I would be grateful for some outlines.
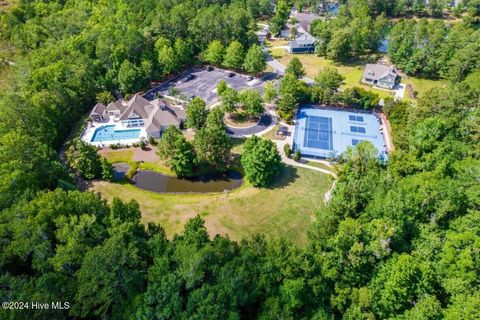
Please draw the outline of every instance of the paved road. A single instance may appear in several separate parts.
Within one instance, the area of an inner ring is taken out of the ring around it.
[[[263,131],[267,129],[268,127],[273,126],[276,124],[276,117],[272,117],[268,112],[265,112],[261,117],[260,121],[254,126],[247,128],[237,128],[229,127],[227,124],[227,133],[232,136],[242,137],[247,136],[253,135]]]
[[[285,66],[283,65],[268,54],[268,50],[266,49],[265,48],[266,60],[267,64],[271,67],[273,68],[274,72],[275,72],[281,75],[284,75],[285,71]]]
[[[274,71],[274,72],[279,74],[284,76],[285,72],[286,66],[285,66],[275,59],[268,53],[268,49],[264,46],[264,50],[266,62]],[[313,80],[307,77],[303,77],[302,80],[306,83],[310,85],[314,82]]]

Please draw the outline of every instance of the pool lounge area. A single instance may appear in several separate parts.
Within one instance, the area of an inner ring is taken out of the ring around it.
[[[91,142],[106,142],[123,140],[138,139],[140,135],[140,129],[131,129],[115,130],[115,125],[108,125],[106,126],[98,127],[95,131],[91,140]]]
[[[297,112],[295,130],[293,141],[293,151],[300,150],[303,156],[318,158],[326,158],[340,155],[350,146],[354,146],[362,141],[368,141],[372,143],[379,152],[378,156],[387,159],[387,151],[381,125],[380,118],[373,113],[354,111],[335,110],[306,105],[300,108]]]
[[[145,127],[135,127],[137,128],[126,127],[119,122],[115,122],[111,121],[106,123],[98,123],[93,125],[86,129],[82,136],[82,140],[88,143],[96,146],[103,147],[113,144],[130,144],[138,142],[143,138],[148,138],[144,128]]]

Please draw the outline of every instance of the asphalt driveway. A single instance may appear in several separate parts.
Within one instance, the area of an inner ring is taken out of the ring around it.
[[[237,128],[229,127],[227,124],[227,134],[234,136],[240,137],[249,136],[263,131],[268,128],[268,127],[276,124],[276,118],[271,115],[270,113],[266,112],[261,116],[261,117],[259,122],[255,125],[251,127],[247,128]]]

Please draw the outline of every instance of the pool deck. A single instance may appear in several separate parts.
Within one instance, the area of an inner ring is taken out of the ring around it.
[[[113,144],[121,143],[120,144],[130,145],[134,143],[139,142],[142,138],[147,139],[147,134],[144,127],[125,127],[120,121],[116,121],[113,119],[109,119],[109,121],[103,122],[97,122],[93,123],[89,122],[88,126],[85,130],[81,136],[82,141],[98,147],[107,147]],[[138,138],[101,141],[94,142],[92,140],[94,136],[96,129],[106,126],[111,126],[113,125],[115,126],[114,130],[129,130],[140,129],[140,134]]]

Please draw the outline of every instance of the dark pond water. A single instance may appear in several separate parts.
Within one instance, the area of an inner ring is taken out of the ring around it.
[[[119,163],[115,163],[113,164],[114,170],[114,176],[115,180],[122,180],[128,171],[129,169],[129,165],[126,163],[121,162]]]
[[[229,171],[225,174],[221,174],[215,173],[204,176],[191,179],[181,179],[164,175],[156,172],[139,170],[133,179],[134,185],[140,188],[161,193],[196,193],[221,192],[237,188],[242,185],[243,179],[240,173],[235,171]]]

